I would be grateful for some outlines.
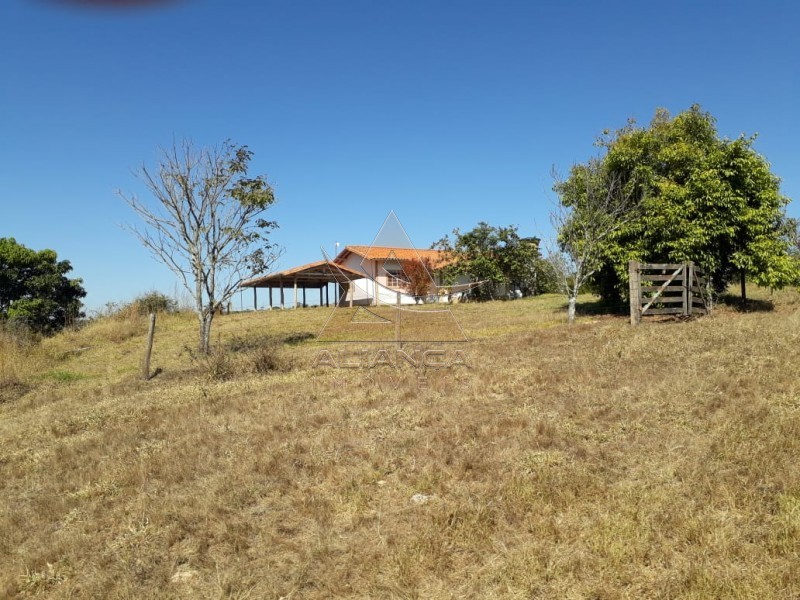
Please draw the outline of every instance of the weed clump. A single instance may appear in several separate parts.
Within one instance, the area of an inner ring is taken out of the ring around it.
[[[223,381],[232,379],[238,376],[245,376],[254,374],[261,375],[277,372],[283,372],[291,370],[292,364],[286,355],[283,346],[288,342],[269,336],[260,336],[250,337],[234,336],[224,344],[220,342],[207,354],[199,353],[185,346],[184,351],[188,354],[193,365],[210,381]]]
[[[248,359],[251,372],[257,374],[265,374],[276,371],[287,370],[288,365],[281,353],[279,345],[273,342],[262,345],[249,352]]]
[[[226,345],[228,350],[241,356],[242,373],[247,374],[265,374],[273,372],[287,371],[291,369],[291,363],[286,356],[283,347],[285,345],[294,345],[301,341],[296,333],[284,339],[265,335],[248,337],[234,336]]]
[[[0,378],[0,404],[15,401],[27,393],[30,387],[15,378]]]
[[[0,403],[16,399],[24,394],[29,388],[22,382],[30,371],[32,363],[32,356],[38,344],[38,338],[31,330],[18,323],[4,322],[0,324]]]
[[[183,348],[189,356],[192,363],[199,372],[209,381],[224,381],[232,378],[235,374],[235,370],[231,354],[223,348],[215,348],[206,354],[195,351],[188,347]]]

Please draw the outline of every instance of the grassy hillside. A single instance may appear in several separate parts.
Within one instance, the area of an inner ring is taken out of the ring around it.
[[[794,292],[775,294],[775,310],[743,314],[724,308],[713,316],[689,322],[647,322],[633,329],[623,317],[586,317],[567,328],[557,297],[452,307],[471,341],[461,347],[469,365],[423,372],[408,365],[342,370],[314,364],[322,347],[311,339],[328,317],[330,308],[227,315],[215,321],[214,344],[222,350],[210,360],[192,356],[197,329],[192,315],[163,316],[159,319],[152,366],[162,371],[148,383],[137,379],[147,323],[140,317],[109,318],[27,348],[0,337],[0,597],[103,598],[789,598],[800,596],[800,380],[800,300]]]

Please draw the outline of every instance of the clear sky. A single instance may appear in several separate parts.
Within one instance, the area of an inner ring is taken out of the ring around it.
[[[678,113],[696,102],[716,116],[722,136],[758,133],[757,147],[783,181],[783,193],[794,199],[788,214],[800,217],[800,33],[800,2],[611,1],[331,0],[186,0],[148,7],[105,9],[65,2],[3,0],[0,9],[0,237],[10,236],[33,249],[52,248],[74,265],[73,276],[84,278],[89,310],[154,288],[173,295],[178,280],[118,225],[136,220],[115,190],[144,194],[130,170],[156,159],[158,147],[185,135],[204,145],[230,138],[255,152],[251,174],[266,174],[280,200],[268,216],[281,224],[273,238],[286,248],[280,268],[321,259],[320,245],[369,244],[391,209],[395,211],[417,247],[426,247],[454,228],[469,229],[482,220],[494,225],[518,224],[521,235],[548,235],[553,165],[562,172],[597,153],[592,141],[604,128],[619,129],[630,116],[645,125],[659,106]]]

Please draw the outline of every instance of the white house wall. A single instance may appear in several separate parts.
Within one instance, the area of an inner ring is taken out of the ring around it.
[[[375,285],[371,278],[376,278],[378,282],[377,290],[379,304],[397,304],[397,292],[393,289],[386,287],[388,278],[381,267],[383,262],[379,260],[366,260],[360,255],[350,253],[341,264],[354,271],[368,274],[370,278],[355,279],[353,283],[354,294],[352,304],[365,305],[373,304],[375,299]],[[405,293],[401,293],[401,304],[412,305],[416,303],[414,297]],[[456,293],[450,298],[446,295],[442,295],[438,300],[439,302],[458,301],[462,293]],[[461,274],[455,283],[469,283],[469,278]],[[349,303],[350,296],[348,295],[344,300],[345,305]]]

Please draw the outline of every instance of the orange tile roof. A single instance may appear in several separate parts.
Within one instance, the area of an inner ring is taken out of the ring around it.
[[[443,266],[450,261],[446,252],[441,250],[431,249],[400,248],[396,247],[348,245],[335,259],[338,262],[345,257],[347,252],[359,255],[368,260],[386,260],[390,258],[395,258],[399,260],[411,260],[426,259],[430,260],[433,266],[438,267]]]

